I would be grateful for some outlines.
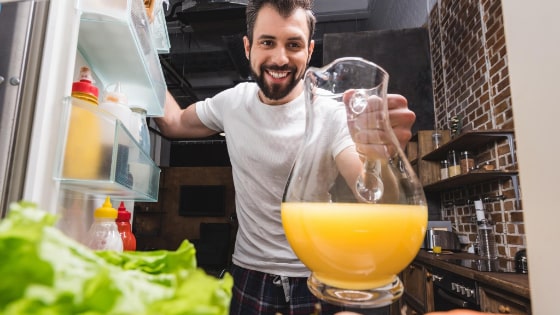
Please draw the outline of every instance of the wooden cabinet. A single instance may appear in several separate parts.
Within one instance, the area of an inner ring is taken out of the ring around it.
[[[479,286],[479,291],[481,310],[485,312],[500,314],[531,314],[530,300],[522,297],[516,296],[498,289],[483,286]]]
[[[433,300],[433,294],[431,274],[424,264],[412,263],[401,273],[401,279],[404,285],[404,294],[399,304],[400,312],[409,315],[420,315],[434,310]]]

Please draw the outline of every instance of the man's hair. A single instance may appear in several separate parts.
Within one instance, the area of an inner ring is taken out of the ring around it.
[[[312,39],[315,27],[316,19],[312,11],[313,4],[313,0],[249,0],[247,5],[246,12],[247,35],[251,44],[253,41],[253,32],[258,13],[259,11],[264,5],[269,4],[276,9],[281,16],[286,17],[290,16],[296,9],[300,8],[306,10],[307,16],[307,22],[309,30],[309,42]]]

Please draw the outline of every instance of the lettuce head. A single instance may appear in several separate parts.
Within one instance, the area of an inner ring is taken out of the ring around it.
[[[88,315],[107,314],[124,315],[129,314],[196,315],[228,315],[233,280],[228,273],[221,280],[209,275],[196,266],[195,247],[186,239],[176,251],[127,252],[93,251],[65,235],[55,227],[56,216],[41,210],[32,202],[11,203],[7,217],[0,222],[0,314],[69,315],[79,314]]]

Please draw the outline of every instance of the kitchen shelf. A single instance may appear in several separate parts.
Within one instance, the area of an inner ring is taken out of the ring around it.
[[[78,7],[81,13],[79,27],[78,50],[91,67],[93,71],[104,87],[119,82],[121,83],[123,93],[127,95],[129,104],[144,105],[147,109],[147,116],[163,116],[163,112],[166,90],[166,85],[151,31],[143,2],[136,0],[80,0]]]
[[[466,185],[476,184],[482,182],[486,182],[505,178],[509,179],[513,176],[517,176],[519,171],[482,171],[476,170],[469,173],[455,176],[424,186],[424,190],[429,192],[432,191],[437,191],[453,189],[462,187]]]
[[[516,162],[513,140],[514,134],[513,130],[507,129],[502,130],[469,130],[463,132],[455,138],[451,138],[449,131],[439,130],[442,135],[442,144],[437,148],[433,149],[432,136],[435,130],[424,130],[420,131],[412,137],[407,147],[407,156],[414,167],[421,181],[426,192],[440,192],[452,189],[464,188],[469,185],[478,184],[496,180],[511,179],[515,195],[516,205],[520,206],[520,201],[518,174],[518,170],[514,169],[506,170],[488,170],[477,169],[468,173],[455,176],[440,180],[439,168],[441,160],[447,159],[447,154],[450,150],[463,151],[478,151],[482,149],[487,145],[504,139],[508,141],[509,150],[514,166]]]
[[[467,151],[481,148],[483,146],[502,139],[509,139],[511,147],[513,134],[514,134],[512,130],[470,130],[462,133],[458,136],[445,143],[438,148],[428,153],[421,157],[424,160],[439,161],[447,158],[447,153],[451,150],[458,150]]]
[[[138,143],[120,121],[110,114],[89,103],[68,97],[64,102],[64,109],[63,113],[66,117],[67,124],[61,127],[59,144],[57,150],[59,164],[55,171],[54,179],[61,182],[61,188],[101,197],[109,196],[113,199],[141,201],[157,201],[159,188],[160,170],[147,153],[143,151]]]

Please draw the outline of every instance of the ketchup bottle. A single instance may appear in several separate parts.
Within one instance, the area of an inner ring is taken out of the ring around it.
[[[122,240],[123,246],[124,251],[136,251],[136,239],[132,231],[130,222],[131,214],[126,208],[122,200],[118,209],[118,215],[116,221],[117,226]]]

